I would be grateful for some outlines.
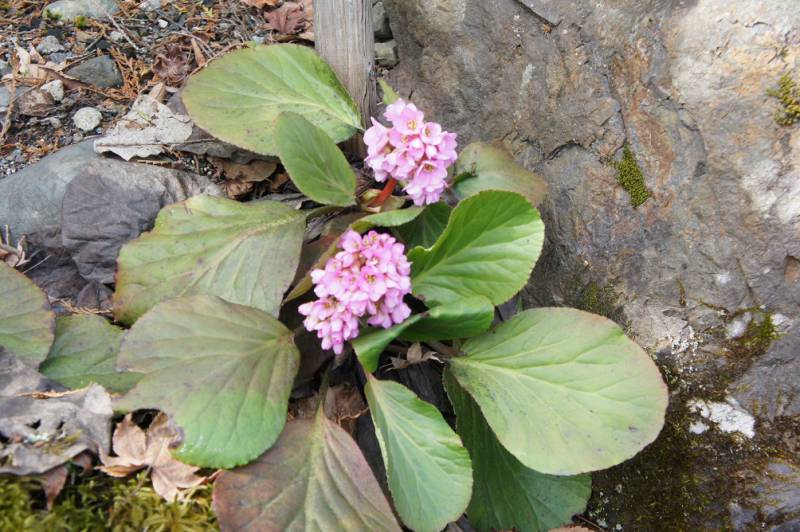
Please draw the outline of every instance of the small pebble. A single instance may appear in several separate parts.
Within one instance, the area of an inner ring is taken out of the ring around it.
[[[163,29],[167,28],[169,24],[166,20],[162,19],[159,19],[158,22],[159,27]]]
[[[125,36],[122,32],[115,30],[109,34],[109,37],[115,42],[120,42],[124,40]]]
[[[140,4],[140,8],[147,12],[155,11],[156,10],[161,9],[161,0],[146,0]]]
[[[61,102],[64,98],[64,86],[61,80],[55,79],[41,86],[41,90],[50,94],[53,98],[55,102]]]
[[[60,119],[56,117],[50,117],[46,119],[48,120],[47,121],[52,128],[57,129],[62,127],[62,123]]]
[[[56,52],[63,51],[64,48],[55,36],[51,35],[46,35],[42,40],[36,47],[36,49],[39,53],[47,55]]]
[[[92,107],[85,107],[78,110],[73,116],[73,121],[76,127],[85,132],[90,132],[99,126],[102,120],[102,114],[96,109]]]

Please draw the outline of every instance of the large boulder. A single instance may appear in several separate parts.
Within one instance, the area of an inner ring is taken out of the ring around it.
[[[396,88],[458,135],[462,146],[474,140],[502,141],[519,162],[545,176],[551,193],[540,209],[547,224],[547,246],[525,295],[529,305],[568,304],[612,315],[657,359],[672,389],[670,416],[661,438],[634,461],[595,477],[596,493],[590,516],[600,522],[639,530],[709,528],[793,527],[800,518],[800,498],[785,478],[796,478],[800,401],[800,123],[781,125],[775,118],[781,102],[767,94],[787,72],[800,84],[800,13],[795,3],[752,0],[602,0],[591,2],[572,0],[384,0],[399,50],[400,65],[390,74]],[[755,427],[753,436],[720,422],[713,412],[731,412]]]

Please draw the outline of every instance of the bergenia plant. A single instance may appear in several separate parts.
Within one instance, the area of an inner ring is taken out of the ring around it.
[[[358,109],[329,66],[310,48],[285,43],[232,51],[191,76],[182,98],[193,121],[219,139],[281,162],[301,196],[243,202],[203,195],[163,208],[152,230],[125,245],[119,256],[113,317],[127,332],[94,315],[59,321],[53,343],[52,314],[42,309],[43,296],[21,275],[0,264],[0,285],[13,297],[0,299],[0,338],[28,363],[70,387],[96,381],[120,393],[117,410],[159,409],[182,434],[173,456],[195,466],[224,469],[214,484],[214,509],[224,530],[398,530],[437,531],[464,515],[476,530],[547,530],[569,522],[585,508],[591,489],[589,473],[626,461],[655,439],[661,428],[667,403],[666,387],[652,359],[609,319],[569,308],[533,308],[510,315],[495,308],[516,298],[528,281],[544,244],[544,225],[536,207],[546,193],[545,183],[493,144],[474,143],[457,151],[456,137],[387,88],[384,115],[364,131]],[[339,425],[326,386],[348,381],[369,407],[363,428],[377,440],[384,467],[374,473],[350,433]],[[425,364],[426,374],[439,375],[450,404],[432,405],[400,382],[411,364]],[[337,145],[361,130],[369,154],[364,161],[349,161]],[[286,417],[296,398],[318,399],[315,415]],[[69,350],[67,339],[90,331],[97,349]],[[21,313],[28,317],[24,336],[3,327]]]

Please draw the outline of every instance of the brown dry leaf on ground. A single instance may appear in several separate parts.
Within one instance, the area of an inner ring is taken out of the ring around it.
[[[123,477],[146,467],[151,468],[151,478],[154,490],[166,500],[182,499],[181,489],[190,488],[201,484],[206,478],[195,475],[199,468],[178,461],[171,455],[170,444],[176,439],[176,432],[168,425],[168,417],[160,412],[151,424],[146,433],[133,422],[129,413],[117,426],[113,436],[113,447],[116,457],[109,456],[103,452],[99,455],[103,464],[99,469],[113,477]]]
[[[68,475],[68,471],[66,465],[61,465],[48,471],[43,476],[43,489],[46,499],[46,506],[48,511],[52,510],[53,504],[56,498],[60,493],[64,487]]]
[[[326,398],[324,407],[326,416],[337,423],[353,437],[355,436],[357,421],[360,416],[367,412],[367,407],[359,390],[347,382],[339,385],[329,387],[326,394]]]
[[[229,198],[236,199],[241,197],[251,192],[254,188],[256,183],[267,180],[275,171],[277,167],[276,163],[272,161],[258,160],[253,161],[247,164],[241,164],[225,159],[214,158],[212,162],[219,173],[224,174],[225,180],[219,184]]]
[[[271,27],[277,32],[288,35],[299,33],[304,30],[311,20],[311,16],[306,10],[304,4],[296,2],[285,2],[283,5],[276,9],[265,13],[264,16]]]
[[[190,70],[189,59],[188,55],[182,50],[181,46],[175,43],[171,43],[166,45],[163,51],[156,56],[152,69],[157,76],[167,82],[170,86],[177,87],[181,85],[188,74]]]
[[[249,6],[257,8],[272,7],[277,6],[281,0],[240,0],[245,4]]]

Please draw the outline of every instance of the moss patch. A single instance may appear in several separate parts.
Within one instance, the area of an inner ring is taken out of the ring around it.
[[[219,529],[211,509],[211,486],[204,486],[195,490],[188,502],[182,503],[177,502],[167,503],[153,491],[144,472],[130,479],[115,479],[99,473],[83,477],[72,469],[65,488],[56,500],[52,511],[47,511],[40,481],[34,478],[22,477],[0,477],[0,530],[23,530],[35,532],[78,530],[95,530],[132,531],[137,530],[180,531],[203,531]]]
[[[615,164],[618,172],[617,178],[617,182],[621,187],[627,191],[630,197],[630,202],[633,207],[637,208],[650,198],[652,194],[645,184],[644,175],[629,145],[624,144],[622,158]]]
[[[778,87],[767,91],[767,94],[779,100],[781,107],[775,112],[775,120],[779,125],[788,126],[800,121],[800,87],[787,72],[779,80]]]

